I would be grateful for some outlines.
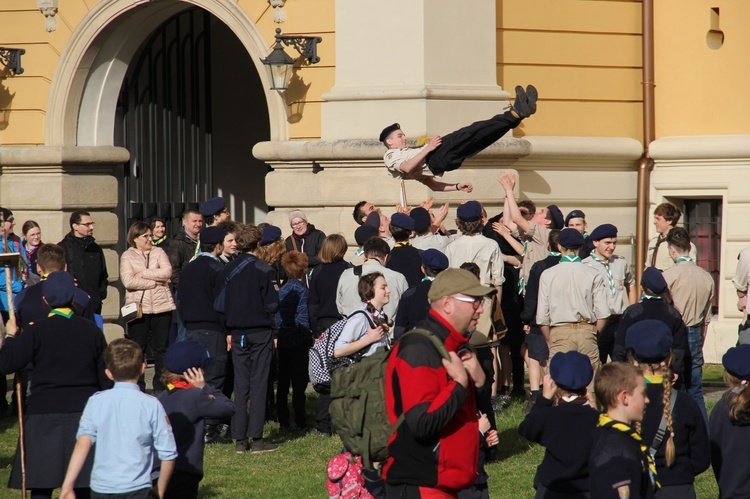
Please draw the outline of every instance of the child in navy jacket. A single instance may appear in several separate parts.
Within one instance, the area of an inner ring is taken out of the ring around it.
[[[537,469],[535,480],[536,499],[561,497],[572,498],[589,498],[589,483],[588,462],[598,417],[597,411],[590,406],[586,395],[587,387],[593,377],[593,368],[588,357],[576,351],[556,353],[550,363],[550,373],[544,377],[542,394],[538,398],[531,410],[519,427],[519,433],[529,440],[540,444],[546,448],[544,459]]]
[[[204,433],[204,418],[223,419],[233,416],[235,404],[214,387],[205,383],[203,371],[209,360],[209,355],[205,347],[197,342],[189,340],[175,343],[167,349],[165,357],[165,367],[161,378],[167,389],[158,398],[165,410],[171,423],[178,452],[174,470],[164,498],[189,499],[198,497],[198,486],[203,477]]]

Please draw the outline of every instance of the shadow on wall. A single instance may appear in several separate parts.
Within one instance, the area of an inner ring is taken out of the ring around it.
[[[306,102],[306,97],[311,84],[312,83],[305,84],[304,80],[295,71],[292,76],[288,88],[285,93],[284,97],[289,110],[288,123],[293,124],[298,123],[302,118],[304,109]]]
[[[0,131],[4,130],[8,127],[11,111],[11,104],[16,94],[14,93],[11,94],[8,88],[0,81]],[[0,73],[0,79],[7,76],[6,71]]]

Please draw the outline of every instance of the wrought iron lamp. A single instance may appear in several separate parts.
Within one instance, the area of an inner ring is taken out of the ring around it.
[[[7,68],[9,68],[12,75],[17,75],[21,74],[25,71],[21,65],[21,55],[25,54],[25,49],[21,49],[0,47],[0,63]]]
[[[310,64],[318,63],[320,59],[317,55],[317,44],[323,41],[321,37],[305,36],[297,36],[281,35],[281,29],[277,27],[275,38],[276,41],[272,52],[261,62],[266,66],[272,90],[287,90],[291,75],[292,69],[295,63],[301,59],[305,60]],[[284,50],[283,45],[294,47],[301,56],[296,59],[292,59]]]

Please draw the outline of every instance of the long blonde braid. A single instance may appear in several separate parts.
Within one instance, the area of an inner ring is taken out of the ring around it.
[[[676,459],[676,453],[674,440],[673,423],[671,411],[671,394],[673,382],[671,373],[669,367],[666,362],[662,362],[659,366],[663,379],[663,403],[664,407],[663,412],[666,423],[666,427],[665,456],[667,467],[671,467],[674,463]]]

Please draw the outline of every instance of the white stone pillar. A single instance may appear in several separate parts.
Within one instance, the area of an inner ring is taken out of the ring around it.
[[[476,120],[488,118],[504,109],[510,95],[497,85],[496,34],[495,0],[477,0],[470,2],[451,0],[336,0],[336,82],[331,91],[323,95],[322,116],[322,139],[376,138],[383,127],[398,121],[410,136],[444,134]]]

